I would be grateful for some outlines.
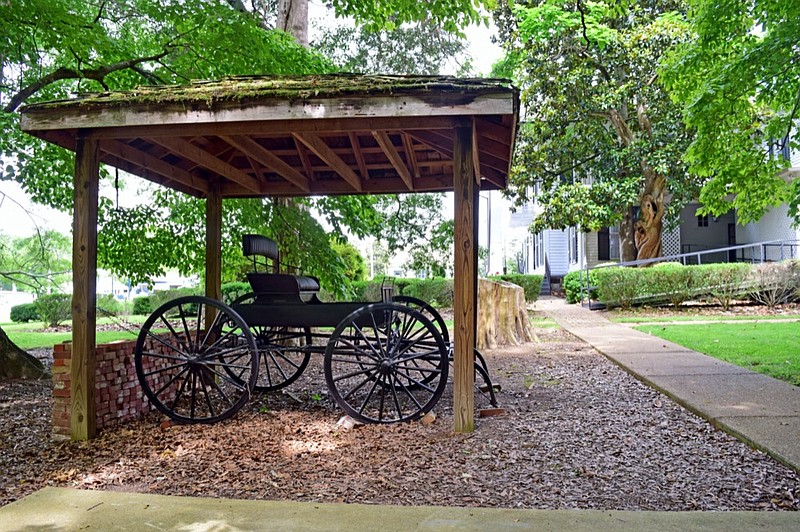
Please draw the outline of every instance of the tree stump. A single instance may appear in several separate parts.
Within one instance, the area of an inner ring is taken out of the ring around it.
[[[491,281],[484,279],[479,279],[478,288],[477,348],[482,349],[486,348],[491,349],[501,345],[514,345],[537,340],[530,323],[523,288],[512,283]]]

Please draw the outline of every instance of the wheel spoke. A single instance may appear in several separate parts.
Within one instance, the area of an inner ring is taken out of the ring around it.
[[[155,395],[158,396],[178,379],[181,375],[185,373],[189,370],[189,366],[184,366],[183,369],[171,377],[167,383],[163,385],[160,389],[155,392]]]

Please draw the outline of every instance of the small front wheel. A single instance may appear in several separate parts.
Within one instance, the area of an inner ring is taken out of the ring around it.
[[[189,296],[176,299],[161,306],[145,321],[138,338],[134,356],[136,371],[144,393],[157,409],[176,421],[184,423],[211,423],[227,419],[236,413],[248,399],[257,379],[258,355],[254,338],[245,322],[233,309],[221,302],[201,296]]]
[[[324,367],[326,383],[334,399],[345,412],[356,420],[366,423],[390,423],[418,419],[433,408],[443,393],[448,377],[448,350],[437,327],[421,313],[406,306],[393,303],[378,303],[360,308],[343,319],[332,334],[325,350]]]

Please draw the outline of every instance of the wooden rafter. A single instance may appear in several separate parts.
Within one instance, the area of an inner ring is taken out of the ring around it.
[[[272,153],[250,137],[242,136],[221,136],[223,140],[239,150],[246,155],[257,161],[262,165],[296,186],[304,192],[310,192],[309,179],[296,170],[290,165]]]
[[[300,159],[307,177],[310,181],[314,181],[314,174],[309,155],[307,149],[303,143],[296,138],[292,138],[296,151]]]
[[[354,132],[349,132],[348,134],[352,149],[362,178],[365,180],[369,180],[369,172],[365,162],[363,151],[358,140],[358,135]]]
[[[453,160],[453,142],[452,137],[449,137],[430,130],[408,130],[408,135],[445,156],[449,160]]]
[[[372,134],[387,157],[392,165],[398,173],[409,191],[414,190],[413,182],[413,178],[408,168],[397,150],[388,134],[384,131],[372,131]]]
[[[480,188],[481,171],[480,156],[479,143],[479,139],[476,126],[474,122],[471,131],[472,153],[473,161],[473,166],[476,183]]]
[[[418,165],[416,156],[413,144],[413,140],[407,133],[402,133],[401,136],[403,142],[404,150],[406,154],[406,158],[411,169],[412,173],[415,178],[421,177],[420,170]]]
[[[110,154],[121,160],[129,162],[138,167],[148,170],[165,178],[169,181],[178,183],[205,194],[208,190],[208,183],[186,171],[181,169],[145,152],[141,151],[126,143],[114,140],[105,140],[100,142],[100,148],[102,152]]]
[[[189,142],[180,138],[158,137],[151,139],[151,140],[169,151],[194,163],[220,175],[248,189],[254,193],[260,194],[265,192],[259,181],[251,176]]]
[[[295,138],[299,140],[322,160],[327,164],[354,189],[357,191],[362,191],[362,183],[358,176],[318,135],[311,133],[291,133]]]

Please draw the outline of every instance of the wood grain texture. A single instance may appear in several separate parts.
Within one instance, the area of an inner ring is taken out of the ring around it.
[[[477,285],[477,245],[478,195],[479,189],[476,184],[472,150],[473,150],[472,128],[455,128],[454,145],[454,195],[455,229],[454,252],[455,258],[454,307],[454,431],[459,432],[470,432],[474,430],[474,353],[476,329],[477,303],[476,299]]]
[[[87,440],[95,437],[96,427],[94,392],[96,362],[95,358],[97,245],[98,196],[99,178],[99,158],[100,152],[98,142],[79,136],[77,141],[73,199],[73,264],[72,332],[71,389],[71,436],[73,440]]]
[[[221,287],[222,210],[222,197],[218,186],[211,186],[206,202],[206,261],[205,284],[205,296],[217,300],[222,300]],[[215,316],[213,312],[207,312],[206,317],[206,331],[209,328]]]

